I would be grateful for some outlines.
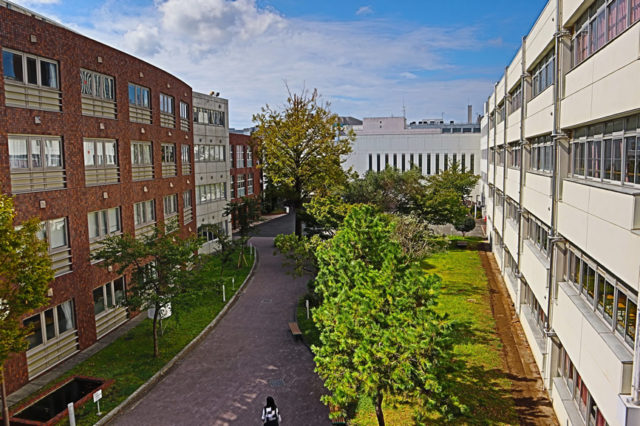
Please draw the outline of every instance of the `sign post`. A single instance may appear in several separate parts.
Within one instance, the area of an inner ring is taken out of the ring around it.
[[[69,421],[70,426],[76,426],[75,414],[74,409],[74,404],[75,403],[71,402],[67,404],[68,409]]]
[[[309,319],[310,315],[309,314],[309,301],[307,298],[305,302],[306,306],[307,319]]]
[[[223,302],[226,302],[226,293],[225,286],[223,283],[222,287],[223,295]]]
[[[101,416],[100,404],[99,401],[102,397],[102,390],[100,389],[94,393],[93,396],[93,400],[97,405],[97,411],[98,409],[97,415],[100,416]]]

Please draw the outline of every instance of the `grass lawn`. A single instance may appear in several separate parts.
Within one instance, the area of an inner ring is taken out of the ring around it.
[[[439,275],[443,280],[443,286],[440,297],[439,311],[448,313],[452,319],[467,323],[471,329],[470,335],[466,335],[456,346],[455,351],[458,356],[467,362],[467,370],[459,383],[460,397],[469,410],[466,418],[460,420],[460,424],[518,424],[511,392],[511,383],[502,370],[501,352],[503,347],[495,330],[495,324],[490,305],[488,284],[478,253],[474,250],[462,250],[453,248],[446,252],[439,253],[425,260],[423,264],[426,273]],[[349,424],[362,426],[367,425],[377,425],[373,404],[369,399],[362,399],[359,404],[356,418]],[[385,407],[385,419],[387,424],[396,425],[413,424],[411,407],[398,408]],[[470,248],[477,244],[476,239],[468,239]],[[441,423],[434,417],[432,424]]]
[[[173,316],[163,322],[164,334],[159,338],[160,357],[153,359],[152,321],[147,319],[128,333],[107,347],[68,372],[62,377],[46,386],[47,389],[73,375],[81,375],[107,379],[115,379],[115,383],[103,392],[101,403],[101,410],[104,414],[117,406],[158,371],[204,329],[223,308],[221,288],[217,281],[220,273],[220,261],[216,256],[210,256],[207,266],[199,271],[199,281],[212,284],[199,297],[175,302],[172,307]],[[233,260],[225,267],[224,278],[227,302],[247,276],[253,263],[253,256],[245,255],[249,265],[237,270]],[[76,410],[76,420],[78,425],[90,425],[99,420],[95,404],[91,401]],[[232,288],[231,277],[235,277],[236,289]],[[68,424],[68,417],[61,423]],[[236,254],[232,259],[238,259]],[[145,311],[139,315],[146,315]]]

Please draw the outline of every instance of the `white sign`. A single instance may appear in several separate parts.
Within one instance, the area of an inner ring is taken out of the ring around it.
[[[95,402],[99,401],[102,397],[102,391],[101,389],[97,391],[93,394],[93,401]]]

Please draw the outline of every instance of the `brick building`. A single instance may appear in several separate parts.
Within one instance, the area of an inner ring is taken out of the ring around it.
[[[258,163],[253,151],[253,139],[248,135],[239,133],[235,133],[231,131],[229,137],[231,165],[230,172],[230,194],[231,201],[239,201],[244,197],[250,197],[260,199],[260,196],[262,187],[261,172],[258,168]],[[233,218],[234,229],[237,225]]]
[[[25,324],[34,326],[36,332],[29,338],[29,350],[10,358],[5,365],[8,393],[12,392],[51,367],[90,345],[126,321],[128,313],[117,305],[126,292],[127,277],[120,277],[91,262],[90,255],[104,236],[122,233],[142,234],[151,231],[157,223],[176,222],[182,234],[196,231],[193,177],[192,88],[175,77],[145,62],[76,33],[14,5],[0,1],[0,38],[2,78],[0,82],[0,191],[14,196],[19,222],[32,217],[39,217],[43,225],[43,236],[48,241],[55,274],[50,290],[50,305],[25,319]]]

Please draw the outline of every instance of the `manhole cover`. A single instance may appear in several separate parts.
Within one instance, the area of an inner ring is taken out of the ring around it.
[[[280,387],[284,386],[284,380],[282,379],[273,379],[269,380],[269,385],[272,387]]]
[[[263,303],[272,303],[272,299],[264,299],[260,302]]]

